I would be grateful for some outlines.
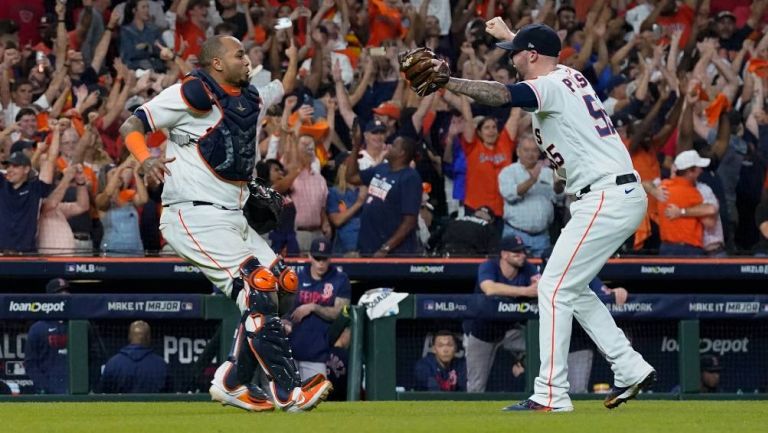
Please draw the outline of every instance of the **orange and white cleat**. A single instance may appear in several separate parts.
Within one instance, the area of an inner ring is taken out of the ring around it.
[[[322,374],[318,374],[305,381],[302,385],[300,394],[293,405],[285,409],[288,412],[307,412],[312,410],[318,406],[321,402],[325,401],[330,393],[333,389],[331,382],[325,378]]]
[[[225,377],[233,365],[230,361],[226,361],[216,372],[212,381],[209,390],[212,400],[220,402],[223,405],[228,405],[252,412],[273,411],[275,407],[265,392],[254,386],[250,387],[243,385],[229,386],[226,384]]]

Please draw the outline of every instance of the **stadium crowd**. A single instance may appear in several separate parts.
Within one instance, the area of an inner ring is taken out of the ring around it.
[[[568,217],[568,204],[576,198],[563,195],[563,182],[539,150],[529,115],[520,109],[486,107],[445,90],[420,99],[399,74],[397,53],[414,46],[426,46],[450,60],[455,76],[511,83],[518,79],[509,59],[484,30],[486,20],[501,15],[512,30],[537,21],[554,27],[562,38],[561,63],[577,70],[594,86],[604,110],[585,100],[599,134],[620,134],[650,197],[647,217],[623,249],[625,253],[715,256],[738,253],[768,254],[768,180],[768,116],[764,107],[768,66],[767,0],[573,0],[364,0],[127,0],[5,0],[0,11],[0,153],[4,175],[0,181],[0,254],[66,254],[140,255],[165,251],[158,229],[161,185],[145,184],[137,163],[127,151],[117,129],[132,111],[195,68],[202,41],[214,34],[230,34],[242,40],[251,63],[250,82],[258,88],[283,77],[291,62],[298,62],[297,88],[267,117],[257,144],[261,155],[255,171],[285,196],[285,209],[277,226],[267,235],[274,250],[290,256],[308,252],[314,238],[331,238],[335,255],[482,255],[495,251],[502,234],[519,236],[536,256],[552,244]],[[159,155],[173,131],[154,131],[147,140]]]

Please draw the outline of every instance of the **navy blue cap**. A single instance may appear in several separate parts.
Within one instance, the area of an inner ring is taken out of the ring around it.
[[[11,147],[10,149],[10,153],[20,152],[26,149],[33,149],[35,145],[36,144],[32,141],[24,140],[19,140],[15,142],[14,142]]]
[[[706,354],[701,356],[700,363],[700,370],[707,372],[718,372],[722,370],[722,366],[718,357],[712,354]]]
[[[497,47],[514,52],[515,53],[526,50],[536,50],[539,54],[551,57],[558,57],[561,49],[561,42],[559,37],[555,31],[549,26],[541,24],[531,24],[524,27],[518,32],[513,40],[497,43]]]
[[[316,259],[324,259],[328,258],[331,254],[331,243],[327,238],[321,237],[322,238],[317,238],[312,241],[310,249],[310,256]]]
[[[623,74],[618,74],[620,75],[613,76],[606,87],[606,93],[612,93],[613,89],[621,85],[625,84],[629,82],[629,80],[627,76]]]
[[[505,251],[516,252],[525,251],[526,247],[525,243],[520,236],[507,236],[501,239],[498,246],[500,251]]]
[[[18,151],[10,154],[7,159],[2,162],[7,165],[24,166],[31,166],[31,161],[22,151]]]
[[[366,125],[364,132],[379,133],[386,132],[387,129],[385,124],[381,120],[375,119],[371,119]]]
[[[61,278],[54,278],[49,281],[46,286],[46,293],[51,294],[59,293],[64,292],[68,292],[69,287],[69,283],[65,280]]]

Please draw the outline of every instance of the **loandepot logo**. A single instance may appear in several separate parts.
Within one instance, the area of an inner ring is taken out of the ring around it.
[[[57,302],[18,302],[10,301],[9,312],[30,312],[35,313],[42,312],[49,315],[52,312],[64,312],[65,301]]]

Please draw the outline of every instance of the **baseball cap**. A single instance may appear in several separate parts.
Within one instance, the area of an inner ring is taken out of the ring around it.
[[[614,126],[618,128],[621,127],[626,126],[633,123],[633,119],[631,115],[625,112],[620,112],[611,117],[611,121]]]
[[[316,259],[320,260],[327,259],[331,254],[331,245],[330,241],[323,237],[321,237],[313,240],[311,244],[310,251],[310,256]]]
[[[693,167],[708,167],[711,160],[708,158],[704,158],[700,157],[698,153],[694,150],[690,150],[679,153],[674,160],[674,165],[677,170],[684,170]]]
[[[388,102],[384,102],[377,107],[373,109],[373,113],[390,117],[396,119],[400,120],[400,108],[396,105],[392,103]]]
[[[29,158],[22,151],[18,151],[10,154],[9,158],[2,162],[7,165],[24,166],[31,166],[31,162]]]
[[[620,74],[619,75],[613,76],[609,82],[606,88],[606,93],[610,94],[613,90],[614,89],[619,86],[625,84],[629,81],[627,76]]]
[[[706,354],[701,357],[700,362],[700,370],[707,372],[718,372],[722,370],[722,366],[717,356],[710,354]]]
[[[382,121],[375,119],[371,119],[366,125],[364,132],[375,133],[381,133],[386,132],[387,128]]]
[[[15,142],[14,142],[11,147],[10,149],[10,153],[13,153],[20,152],[27,149],[33,149],[35,144],[34,142],[26,140],[19,140]]]
[[[735,21],[736,21],[736,16],[730,11],[725,10],[727,11],[722,11],[717,14],[715,20],[715,21],[719,21],[725,18],[729,18]]]
[[[516,35],[512,41],[507,41],[495,44],[500,48],[511,51],[515,53],[526,50],[536,50],[539,54],[552,57],[558,57],[561,47],[561,42],[559,37],[555,31],[550,27],[542,24],[530,24],[523,27]]]
[[[63,292],[68,293],[69,285],[68,281],[67,281],[62,278],[54,278],[49,281],[46,286],[46,293],[50,294],[54,294]]]
[[[499,251],[505,251],[516,252],[525,251],[526,246],[521,237],[517,236],[505,236],[499,243]]]

